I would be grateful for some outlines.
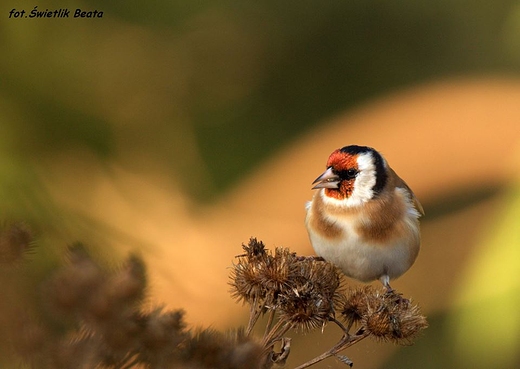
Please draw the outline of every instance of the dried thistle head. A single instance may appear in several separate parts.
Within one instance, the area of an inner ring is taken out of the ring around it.
[[[33,245],[33,236],[28,226],[23,223],[10,223],[2,225],[0,232],[0,263],[5,263],[7,264],[16,262],[21,260],[26,253],[32,249]]]
[[[263,348],[260,344],[248,337],[240,330],[225,334],[210,329],[206,329],[195,333],[192,337],[183,343],[179,363],[184,365],[183,367],[197,368],[201,369],[208,368],[220,368],[239,369],[244,368],[259,369],[263,367]]]
[[[54,343],[49,356],[49,361],[48,365],[42,367],[53,368],[86,368],[101,367],[101,358],[99,344],[95,338],[91,336],[84,336],[75,337],[73,334],[72,337],[66,337]]]
[[[276,305],[277,296],[290,285],[293,265],[296,259],[295,254],[286,249],[280,248],[276,249],[274,255],[266,250],[263,244],[252,237],[248,245],[242,245],[247,254],[238,256],[239,260],[233,267],[230,278],[231,292],[232,296],[238,300],[250,303],[261,300],[264,305],[272,306]]]
[[[282,293],[291,286],[294,273],[295,254],[284,248],[276,248],[273,256],[269,254],[259,266],[260,283],[265,288],[270,299],[267,303],[269,304],[276,305],[277,296]]]
[[[88,305],[88,312],[91,317],[99,321],[110,319],[115,314],[122,316],[126,312],[133,312],[144,296],[146,284],[146,275],[143,261],[135,255],[130,255],[121,269],[112,273],[107,273],[102,283],[98,286],[97,291],[89,296]]]
[[[334,314],[334,307],[339,301],[338,289],[340,286],[340,277],[338,271],[332,264],[316,260],[305,259],[296,261],[291,280],[290,288],[285,289],[279,296],[279,311],[280,319],[303,331],[308,331],[319,327],[325,325]]]
[[[243,244],[242,247],[246,253],[238,257],[246,257],[250,261],[266,258],[267,254],[264,243],[260,241],[253,237],[251,237],[248,244],[246,245]]]
[[[325,325],[332,313],[332,304],[330,299],[326,298],[310,282],[291,290],[287,291],[279,297],[280,301],[279,306],[279,318],[299,330],[309,331]]]
[[[143,346],[151,351],[158,351],[162,348],[167,346],[174,347],[178,345],[183,340],[187,334],[185,331],[186,325],[184,318],[185,313],[181,310],[163,312],[163,308],[159,307],[146,314],[142,315],[141,319],[145,328],[142,336]]]
[[[341,316],[349,326],[362,320],[364,316],[366,316],[371,307],[376,306],[379,295],[375,288],[369,285],[367,286],[363,286],[351,289],[342,297],[341,304],[342,308],[340,312]]]
[[[242,258],[237,263],[233,265],[230,277],[231,293],[232,297],[238,300],[252,304],[256,301],[265,299],[267,292],[265,288],[262,284],[261,277],[259,271],[261,267],[258,262],[250,262],[248,259]]]
[[[362,325],[374,338],[385,341],[389,341],[403,345],[410,345],[416,337],[422,330],[427,328],[428,324],[425,317],[420,314],[420,308],[416,305],[412,305],[410,301],[401,297],[402,296],[394,292],[382,294],[379,299],[373,301],[374,305],[371,305],[362,319]]]
[[[334,312],[334,305],[339,302],[340,275],[336,267],[329,263],[311,258],[299,258],[287,248],[276,248],[274,254],[266,250],[263,244],[252,238],[247,246],[243,246],[246,253],[240,256],[238,263],[234,264],[231,276],[232,296],[238,299],[251,304],[261,302],[261,306],[268,309],[277,310],[279,314],[279,318],[290,325],[303,330],[309,330],[321,326],[327,322]]]
[[[111,366],[124,361],[125,357],[137,350],[141,347],[142,332],[144,331],[144,327],[142,323],[141,316],[137,311],[131,314],[127,313],[99,325],[89,325],[88,327],[95,335],[100,344],[101,361],[104,365]]]
[[[325,261],[317,260],[313,258],[304,258],[303,260],[299,259],[298,263],[295,265],[296,269],[293,279],[298,283],[306,283],[310,281],[325,298],[336,300],[339,296],[341,281],[341,272],[331,263]]]
[[[77,244],[70,247],[68,257],[71,263],[63,267],[58,270],[44,288],[45,300],[53,312],[59,315],[82,311],[84,310],[90,301],[90,297],[94,295],[106,280],[107,276],[98,263],[91,258],[81,244]]]
[[[144,296],[146,284],[146,269],[142,259],[135,255],[130,255],[125,262],[122,269],[113,275],[111,279],[111,286],[114,298],[131,303],[139,303]]]

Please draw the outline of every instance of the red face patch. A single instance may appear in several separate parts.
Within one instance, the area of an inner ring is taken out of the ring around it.
[[[357,160],[357,155],[353,156],[343,152],[338,149],[333,152],[329,157],[327,163],[327,167],[332,167],[336,171],[342,171],[350,169],[358,169]]]
[[[353,156],[344,152],[342,152],[339,148],[330,155],[327,164],[327,168],[332,167],[333,171],[337,173],[337,172],[346,171],[350,169],[354,169],[358,170],[357,155]],[[354,189],[354,179],[349,180],[345,179],[339,183],[339,188],[335,189],[331,189],[329,188],[325,189],[325,193],[327,196],[342,200],[350,197]]]

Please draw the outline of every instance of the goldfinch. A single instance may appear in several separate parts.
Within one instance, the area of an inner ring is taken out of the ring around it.
[[[408,185],[391,169],[382,155],[371,147],[352,145],[335,150],[328,158],[326,171],[313,182],[314,188],[318,190],[307,205],[306,226],[312,245],[317,255],[339,267],[347,276],[363,282],[380,280],[388,291],[392,291],[389,281],[400,276],[408,270],[416,260],[420,247],[419,217],[424,214],[423,208]]]

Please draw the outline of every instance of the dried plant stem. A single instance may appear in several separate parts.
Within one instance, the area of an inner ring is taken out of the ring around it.
[[[258,303],[257,298],[258,297],[255,297],[253,302],[250,306],[250,315],[248,325],[245,332],[245,335],[248,336],[250,335],[261,314],[263,307],[262,305]]]
[[[276,310],[275,309],[271,309],[268,316],[268,321],[267,321],[265,330],[263,338],[265,341],[265,339],[269,333],[271,331],[274,320],[275,314],[276,314]]]
[[[334,346],[326,352],[318,356],[293,369],[303,369],[311,366],[332,356],[336,355],[341,351],[357,343],[370,335],[370,333],[366,331],[361,330],[354,335],[350,335],[347,333],[344,334],[339,342]]]
[[[348,327],[346,327],[339,321],[334,317],[332,317],[329,319],[337,325],[338,325],[341,330],[347,335],[349,334],[349,331],[352,325],[353,324],[349,324]]]
[[[276,342],[282,339],[284,334],[290,329],[291,329],[292,325],[286,321],[282,320],[279,320],[273,327],[269,333],[265,336],[262,342],[264,347],[271,347]]]

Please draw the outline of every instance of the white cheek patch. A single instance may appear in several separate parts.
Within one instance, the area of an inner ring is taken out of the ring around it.
[[[371,152],[366,152],[368,153],[359,154],[357,160],[359,170],[354,183],[354,189],[351,196],[347,200],[347,205],[352,207],[359,206],[373,198],[374,194],[373,189],[376,183],[376,169]]]

